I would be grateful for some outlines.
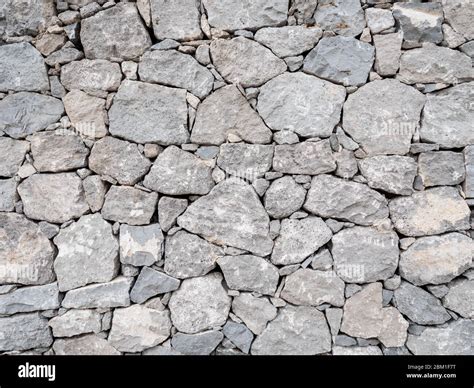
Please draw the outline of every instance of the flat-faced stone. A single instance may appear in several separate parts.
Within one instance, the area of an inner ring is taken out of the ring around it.
[[[64,107],[61,101],[53,97],[36,93],[24,92],[9,95],[0,101],[0,130],[4,131],[7,135],[16,139],[25,137],[35,132],[45,129],[47,126],[56,122],[60,119],[64,111]]]
[[[109,114],[110,125],[109,129],[111,134],[138,143],[156,143],[164,145],[185,143],[188,139],[186,94],[185,90],[171,88],[134,81],[125,80],[122,84],[114,98]]]
[[[345,281],[351,283],[367,283],[387,279],[394,275],[398,265],[399,254],[398,241],[398,237],[396,233],[392,231],[378,231],[376,228],[355,226],[351,228],[342,230],[333,237],[332,242],[332,253],[335,269],[339,276]]]
[[[361,145],[365,152],[370,155],[383,154],[394,154],[403,155],[408,153],[413,135],[418,126],[421,112],[425,102],[425,96],[416,90],[393,79],[386,79],[371,82],[365,85],[349,96],[344,106],[343,123],[344,130],[357,142]]]
[[[447,308],[459,314],[465,318],[474,318],[474,280],[462,279],[458,281],[454,281],[450,286],[448,293],[444,296],[443,301],[443,305]]]
[[[104,204],[102,210],[102,215],[104,219],[132,225],[142,225],[149,224],[152,216],[155,211],[158,197],[158,194],[152,192],[150,193],[132,187],[120,186],[112,186],[106,195]]]
[[[300,185],[290,176],[284,176],[284,177],[274,180],[265,192],[264,201],[265,208],[268,214],[273,218],[285,218],[301,208],[304,202],[306,195],[306,190]]]
[[[439,144],[442,148],[459,148],[474,143],[474,133],[472,130],[472,123],[474,120],[474,111],[472,108],[472,102],[474,95],[474,82],[458,85],[435,94],[428,94],[426,104],[423,113],[422,122],[420,130],[420,137],[422,141]]]
[[[306,57],[304,62],[303,71],[333,82],[347,86],[359,86],[366,83],[373,64],[375,51],[373,46],[367,43],[358,40],[352,37],[339,36],[323,38],[318,44]]]
[[[10,317],[4,317],[0,318],[0,332],[3,334],[0,337],[0,351],[20,351],[37,348],[44,348],[48,347],[52,344],[53,340],[48,324],[48,320],[40,316],[40,314],[36,312],[37,313],[17,314]]]
[[[474,4],[468,1],[468,2],[461,0],[442,0],[443,9],[446,20],[458,33],[463,35],[467,40],[474,40],[474,28],[471,22],[474,15]]]
[[[281,265],[285,265],[299,263],[315,252],[322,246],[331,240],[332,232],[320,217],[308,217],[300,220],[296,219],[286,219],[282,221],[279,235],[275,241],[274,249],[272,253],[271,260],[274,264]]]
[[[304,209],[316,215],[326,218],[334,218],[348,221],[363,225],[371,225],[388,217],[388,213],[387,200],[378,192],[361,183],[353,182],[345,180],[328,175],[321,175],[313,178],[304,206]]]
[[[470,211],[468,206],[455,187],[443,187],[429,189],[421,192],[416,192],[412,196],[396,198],[390,201],[389,206],[390,212],[390,216],[398,232],[406,236],[419,236],[439,234],[446,232],[469,229],[469,223]]]
[[[259,86],[285,71],[287,67],[285,62],[277,57],[267,48],[252,40],[242,37],[238,37],[230,40],[222,40],[224,39],[213,40],[210,46],[214,65],[223,78],[230,83],[238,83],[246,88]]]
[[[175,225],[178,216],[182,214],[186,209],[188,205],[187,199],[181,198],[165,197],[161,197],[158,203],[158,217],[160,226],[162,230],[166,232],[171,229],[171,227]]]
[[[277,315],[277,308],[270,303],[267,298],[258,298],[249,293],[242,293],[233,299],[232,306],[232,310],[245,324],[254,334],[259,335],[265,328],[268,322],[274,319]]]
[[[378,74],[382,76],[388,76],[395,75],[399,69],[400,57],[402,53],[401,48],[403,39],[403,35],[399,32],[390,34],[374,35],[373,38],[376,53],[375,60],[375,65],[374,67]]]
[[[31,144],[31,151],[33,158],[33,164],[37,171],[42,172],[61,172],[86,167],[87,163],[87,158],[89,151],[80,137],[72,133],[64,133],[49,131],[36,133],[28,138]]]
[[[59,252],[54,264],[54,268],[58,278],[59,290],[65,291],[87,285],[90,283],[96,283],[107,282],[111,280],[117,275],[119,267],[118,252],[119,245],[117,240],[112,233],[112,226],[103,220],[100,214],[82,216],[80,220],[61,230],[54,240]]]
[[[206,97],[211,91],[213,86],[214,78],[211,72],[205,67],[201,65],[190,55],[173,50],[156,50],[146,52],[141,58],[138,71],[141,81],[160,84],[188,90],[191,93],[200,98]]]
[[[338,356],[383,356],[382,352],[378,346],[367,346],[361,347],[357,346],[349,347],[338,346],[334,346],[332,350],[332,354]]]
[[[62,315],[54,317],[48,323],[52,330],[54,337],[69,337],[89,333],[97,333],[101,331],[101,315],[95,310],[70,310]]]
[[[365,14],[367,25],[374,36],[379,33],[392,27],[396,24],[392,14],[391,9],[373,8],[368,8],[365,10]]]
[[[269,236],[269,218],[254,190],[244,182],[234,179],[229,179],[223,181],[213,188],[209,194],[198,199],[189,206],[183,215],[178,218],[178,225],[193,233],[200,235],[209,241],[221,245],[228,245],[249,251],[258,255],[267,255],[272,251],[273,243]]]
[[[148,348],[158,345],[163,342],[169,337],[171,328],[171,322],[168,311],[160,311],[148,308],[141,305],[134,305],[124,308],[119,308],[114,311],[111,330],[108,339],[109,343],[118,350],[124,352],[140,352]]]
[[[35,220],[42,220],[54,223],[63,223],[72,219],[78,218],[87,212],[90,209],[85,200],[81,179],[74,173],[61,173],[55,174],[46,173],[32,175],[23,181],[18,187],[18,191],[23,203],[25,216]]]
[[[226,337],[244,353],[248,354],[252,342],[254,337],[252,333],[245,325],[241,323],[237,323],[230,320],[229,319],[223,329],[223,332]]]
[[[226,283],[228,287],[235,290],[256,292],[262,294],[272,295],[275,293],[279,279],[278,269],[266,260],[256,256],[246,255],[238,256],[227,256],[219,258],[217,262],[223,273]]]
[[[151,165],[150,161],[141,154],[136,144],[114,138],[114,137],[107,136],[94,143],[89,159],[89,168],[93,171],[100,175],[110,177],[114,179],[119,183],[123,185],[132,185],[138,182],[148,171]]]
[[[16,202],[18,201],[17,186],[17,181],[14,179],[0,179],[0,211],[5,212],[10,212],[14,211]]]
[[[461,274],[470,267],[474,250],[474,244],[470,238],[459,233],[450,233],[440,236],[424,237],[420,238],[404,252],[402,252],[400,260],[400,275],[412,283],[419,286],[429,284],[439,284],[446,283],[450,281]]]
[[[222,250],[216,246],[197,236],[182,230],[174,234],[167,237],[165,247],[165,262],[164,269],[166,273],[174,277],[181,279],[192,277],[202,276],[208,273],[215,267],[217,259],[223,255]]]
[[[124,224],[120,226],[120,260],[123,264],[127,264],[135,266],[149,266],[161,259],[163,247],[164,237],[159,225],[155,224],[144,226],[132,226]]]
[[[410,195],[413,191],[413,185],[418,169],[416,161],[410,157],[394,155],[394,156],[379,155],[363,159],[358,162],[361,173],[367,180],[367,184],[374,189],[379,189],[389,193],[401,195]]]
[[[377,337],[384,346],[390,348],[396,348],[404,346],[406,342],[408,334],[407,330],[409,326],[409,322],[405,320],[401,313],[397,309],[393,307],[389,307],[382,309],[382,327],[381,331]]]
[[[100,12],[82,21],[80,36],[86,58],[93,59],[105,59],[117,61],[138,59],[152,43],[147,31],[140,17],[135,4],[131,3],[122,3]]]
[[[54,342],[53,347],[54,353],[59,356],[71,355],[80,356],[78,355],[89,356],[93,355],[98,356],[105,356],[120,355],[121,353],[111,346],[108,341],[94,334],[89,334],[87,335],[65,339],[58,339]]]
[[[171,295],[169,306],[171,313],[171,318],[174,325],[178,330],[185,333],[192,334],[223,325],[226,321],[230,309],[231,299],[222,285],[222,275],[218,273],[212,273],[201,277],[186,279],[181,283],[181,287]]]
[[[24,159],[26,154],[30,147],[27,141],[14,140],[8,137],[0,137],[0,154],[4,156],[0,160],[0,176],[5,177],[13,177],[17,172]]]
[[[288,0],[258,0],[254,1],[242,0],[204,0],[203,5],[207,12],[210,26],[223,30],[257,29],[262,27],[271,26],[278,26],[287,22]]]
[[[164,294],[176,290],[180,286],[180,281],[154,269],[147,267],[143,267],[130,293],[130,297],[132,302],[140,304],[157,295]]]
[[[151,0],[150,4],[151,10],[151,20],[155,37],[160,40],[166,39],[183,40],[198,40],[202,38],[202,34],[200,26],[200,14],[198,4],[195,0],[182,0],[171,2],[164,0]]]
[[[333,31],[339,35],[352,37],[360,34],[366,25],[364,13],[359,0],[318,0],[318,6],[314,15],[315,22],[323,29]]]
[[[255,40],[269,48],[278,56],[282,58],[292,56],[296,56],[312,49],[322,36],[322,30],[318,27],[310,27],[297,25],[296,26],[271,27],[259,29],[256,33],[254,37]]]
[[[102,180],[100,176],[96,175],[92,175],[87,177],[83,181],[83,186],[86,200],[92,212],[100,211],[103,205],[106,193],[109,187],[108,183]]]
[[[258,111],[268,126],[274,130],[290,130],[304,137],[329,137],[335,127],[340,120],[341,110],[347,93],[343,87],[301,72],[295,73],[284,73],[267,82],[260,90],[257,107]]]
[[[187,195],[192,194],[205,195],[211,190],[214,184],[211,167],[203,160],[198,157],[175,146],[169,146],[158,157],[154,163],[150,171],[146,176],[144,180],[145,187],[167,195]]]
[[[447,185],[457,185],[465,180],[464,154],[448,151],[439,151],[437,152],[420,153],[418,160],[418,172],[422,179],[424,187]]]
[[[221,331],[213,330],[202,332],[203,333],[192,334],[176,333],[173,337],[171,341],[172,348],[179,352],[180,354],[189,355],[208,355],[212,353],[222,340],[224,336]]]
[[[217,90],[204,100],[198,107],[194,124],[191,136],[191,141],[200,144],[210,144],[219,145],[223,143],[227,140],[228,135],[236,135],[246,142],[263,144],[271,142],[272,133],[265,125],[261,118],[250,106],[246,99],[234,85],[229,85]]]
[[[22,313],[46,310],[51,310],[59,308],[59,294],[58,285],[56,282],[45,285],[26,287],[22,287],[6,294],[0,295],[0,314],[5,315],[10,315],[18,313]]]
[[[46,66],[43,58],[38,50],[33,47],[30,43],[23,42],[19,43],[8,44],[0,46],[0,92],[15,91],[26,91],[39,92],[49,90],[49,81]]]
[[[95,91],[116,91],[120,85],[122,77],[122,73],[119,64],[101,59],[92,60],[84,59],[83,60],[70,62],[61,68],[61,83],[67,90],[79,89],[87,92],[88,91],[94,92]]]
[[[312,355],[329,352],[331,349],[331,337],[327,323],[323,313],[312,307],[287,305],[279,311],[277,318],[270,322],[264,330],[255,340],[250,351],[254,355]]]

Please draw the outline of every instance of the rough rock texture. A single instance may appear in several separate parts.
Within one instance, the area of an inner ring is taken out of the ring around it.
[[[315,22],[326,30],[332,31],[343,36],[355,36],[361,33],[366,24],[363,11],[359,0],[318,0],[318,6],[314,15]]]
[[[110,62],[106,60],[100,59],[91,60],[87,59],[82,59],[84,60],[70,62],[63,67],[61,73],[61,82],[64,87],[69,90],[78,89],[88,92],[101,91],[116,91],[120,85],[122,76],[119,64]]]

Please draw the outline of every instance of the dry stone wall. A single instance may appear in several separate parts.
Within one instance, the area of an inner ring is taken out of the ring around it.
[[[470,0],[406,1],[376,0],[148,0],[127,1],[83,0],[2,0],[0,12],[0,354],[210,354],[225,355],[332,354],[337,355],[474,354],[474,276],[471,208],[474,202],[474,2]]]

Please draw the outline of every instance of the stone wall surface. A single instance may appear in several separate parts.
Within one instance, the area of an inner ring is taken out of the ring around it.
[[[403,1],[379,0],[4,0],[0,2],[0,354],[288,355],[405,355],[474,355],[474,249],[471,210],[474,200],[474,0]]]

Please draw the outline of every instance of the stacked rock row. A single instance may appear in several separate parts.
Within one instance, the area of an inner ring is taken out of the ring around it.
[[[474,265],[470,206],[474,206],[474,1],[466,0],[396,2],[388,0],[142,0],[132,1],[76,0],[4,0],[0,6],[0,292],[0,352],[10,354],[351,354],[474,354]]]

